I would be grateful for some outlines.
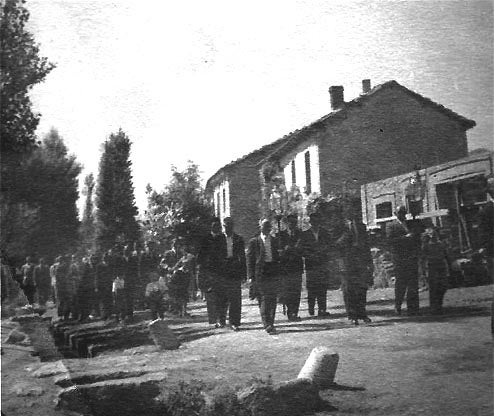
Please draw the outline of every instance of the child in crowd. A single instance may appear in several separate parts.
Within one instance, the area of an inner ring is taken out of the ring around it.
[[[424,261],[426,277],[429,288],[430,308],[432,314],[442,314],[443,299],[448,287],[448,279],[449,271],[448,254],[446,246],[439,238],[437,231],[432,228],[427,228],[423,235],[422,244],[422,253]]]

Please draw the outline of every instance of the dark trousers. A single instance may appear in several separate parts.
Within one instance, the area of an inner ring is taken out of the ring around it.
[[[429,300],[431,314],[440,314],[442,311],[443,300],[447,289],[447,280],[446,275],[447,271],[443,267],[437,268],[429,266],[428,271]]]
[[[234,326],[240,326],[241,316],[241,280],[237,279],[232,280],[228,279],[223,282],[222,287],[217,290],[216,303],[217,320],[221,324],[225,324],[228,311],[229,323]]]
[[[126,297],[125,290],[123,289],[117,289],[113,294],[114,308],[114,312],[116,316],[117,320],[125,318],[127,310],[126,301]]]
[[[367,318],[366,303],[367,287],[352,282],[342,281],[342,290],[344,303],[348,318],[353,320],[358,319],[362,319]]]
[[[401,306],[406,294],[407,310],[407,314],[414,314],[418,313],[419,309],[418,282],[418,259],[414,258],[409,259],[403,259],[395,260],[395,306],[397,310],[401,310]]]
[[[323,269],[316,269],[314,270],[307,270],[307,283],[306,283],[308,295],[308,305],[309,315],[314,315],[315,306],[316,300],[318,307],[318,313],[320,314],[326,312],[327,304],[327,286],[326,277],[327,271]]]
[[[149,299],[148,297],[147,302],[147,303],[151,311],[151,316],[153,320],[160,318],[163,319],[164,317],[165,306],[162,298]]]
[[[216,312],[216,301],[217,295],[215,291],[211,290],[205,292],[205,297],[207,309],[208,317],[208,323],[211,324],[215,324],[216,322],[217,317]]]
[[[133,286],[129,285],[129,286],[124,288],[125,301],[126,305],[126,317],[132,318],[133,317],[134,309],[134,296],[135,290]]]
[[[28,302],[30,305],[34,304],[35,300],[36,288],[35,286],[27,285],[28,286],[24,286],[23,289],[24,293],[27,298]]]
[[[287,313],[288,319],[293,318],[298,316],[301,296],[302,282],[302,274],[298,272],[288,272],[283,276],[282,292],[282,296],[283,302],[286,306]]]
[[[277,304],[277,292],[279,283],[277,278],[271,276],[267,279],[257,284],[258,289],[259,303],[260,313],[264,329],[274,325],[275,316]]]
[[[101,313],[101,317],[104,319],[110,318],[113,312],[113,299],[112,295],[111,286],[105,290],[101,290],[98,292],[100,301]]]
[[[84,320],[88,318],[91,311],[91,291],[87,290],[82,290],[84,291],[80,291],[77,295],[78,299],[79,311],[79,317],[77,317],[81,320]]]

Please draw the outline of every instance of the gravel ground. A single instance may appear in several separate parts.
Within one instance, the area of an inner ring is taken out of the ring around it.
[[[354,328],[343,314],[341,292],[335,291],[328,294],[331,316],[327,319],[308,319],[305,298],[302,302],[301,323],[289,323],[280,312],[277,316],[279,335],[269,336],[261,329],[258,308],[253,302],[244,299],[242,331],[233,332],[227,328],[219,330],[203,331],[205,311],[202,302],[192,305],[191,311],[196,318],[182,325],[204,332],[204,336],[183,345],[179,350],[163,352],[163,359],[169,362],[169,384],[182,379],[200,379],[220,387],[242,385],[250,381],[253,377],[272,378],[275,382],[295,379],[313,347],[324,345],[339,353],[340,359],[335,381],[346,389],[325,391],[321,395],[338,409],[318,415],[493,415],[493,373],[491,319],[490,315],[493,286],[449,290],[445,298],[446,315],[436,318],[421,316],[414,318],[393,316],[393,289],[382,289],[369,291],[369,313],[374,322]],[[58,391],[51,378],[37,379],[31,376],[32,371],[40,366],[36,358],[30,356],[28,347],[4,345],[2,359],[2,411],[7,415],[59,415],[71,414],[53,411],[53,402]],[[93,359],[103,369],[110,360],[135,358],[139,356],[157,357],[154,347],[144,346],[124,351],[115,351]],[[2,321],[2,343],[9,330],[9,321]],[[422,310],[426,311],[428,293],[420,293]],[[68,368],[80,364],[81,360],[65,360]]]

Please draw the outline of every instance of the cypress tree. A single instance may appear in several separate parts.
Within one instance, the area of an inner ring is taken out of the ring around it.
[[[135,203],[134,191],[132,180],[130,154],[131,142],[125,133],[120,128],[117,133],[111,135],[103,144],[103,151],[100,162],[96,196],[96,240],[97,248],[101,251],[107,250],[116,243],[126,243],[139,240],[139,226],[136,219],[138,212]]]

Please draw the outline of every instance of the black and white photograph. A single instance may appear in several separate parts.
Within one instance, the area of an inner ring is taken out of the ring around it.
[[[490,0],[0,0],[0,134],[1,416],[490,416],[494,414],[494,2]]]

